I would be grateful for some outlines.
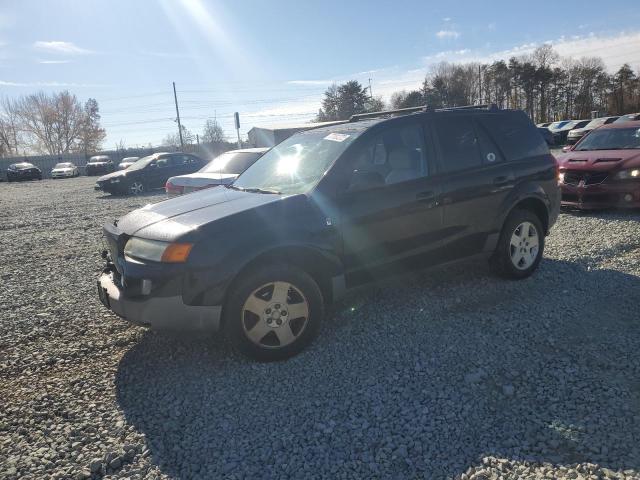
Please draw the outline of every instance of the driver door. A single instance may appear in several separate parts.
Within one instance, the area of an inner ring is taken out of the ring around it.
[[[429,256],[434,255],[442,234],[442,209],[439,204],[440,189],[437,181],[431,177],[433,153],[432,146],[425,142],[425,129],[422,123],[415,121],[411,123],[391,127],[367,140],[354,154],[351,180],[348,188],[338,199],[345,266],[347,270],[347,282],[351,285],[361,283],[389,273],[409,269],[418,262],[425,261],[431,263]]]

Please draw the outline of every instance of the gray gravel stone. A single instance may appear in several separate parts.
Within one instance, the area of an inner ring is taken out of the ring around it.
[[[547,240],[545,259],[534,277],[515,283],[493,278],[483,262],[467,263],[391,280],[352,293],[327,316],[318,339],[306,352],[285,362],[258,365],[234,354],[220,338],[193,338],[154,333],[129,325],[104,309],[95,297],[95,279],[102,265],[99,257],[101,224],[145,204],[163,199],[161,192],[138,198],[104,198],[92,190],[93,178],[0,185],[0,372],[0,478],[127,478],[134,479],[205,478],[464,478],[468,479],[607,478],[640,479],[640,355],[640,212],[563,213]]]

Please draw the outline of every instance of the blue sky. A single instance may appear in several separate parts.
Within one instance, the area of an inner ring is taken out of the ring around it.
[[[577,58],[588,55],[602,56],[611,71],[626,61],[640,68],[640,6],[637,0],[574,0],[529,2],[452,0],[435,2],[423,0],[367,1],[217,0],[0,0],[0,96],[15,96],[38,91],[70,90],[83,100],[89,97],[98,99],[108,136],[104,146],[111,149],[120,139],[128,145],[159,144],[165,135],[176,130],[171,81],[176,81],[184,125],[198,134],[207,118],[217,118],[229,136],[235,135],[231,116],[237,109],[241,114],[243,136],[251,126],[303,122],[317,112],[323,92],[329,84],[355,78],[366,84],[371,77],[373,93],[387,98],[393,91],[418,87],[431,65],[441,61],[488,61],[529,52],[542,43],[551,42],[561,54]]]

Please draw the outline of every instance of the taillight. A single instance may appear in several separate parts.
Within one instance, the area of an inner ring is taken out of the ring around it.
[[[170,181],[167,181],[165,185],[165,189],[167,194],[170,195],[182,195],[184,192],[184,187],[182,186],[172,184]]]

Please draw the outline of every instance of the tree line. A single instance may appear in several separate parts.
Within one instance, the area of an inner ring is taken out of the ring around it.
[[[193,134],[188,128],[181,124],[182,141],[186,145],[192,145],[196,143],[214,144],[222,144],[226,143],[224,130],[215,119],[207,119],[200,134]],[[167,134],[162,141],[162,146],[180,146],[180,134],[177,132]]]
[[[340,85],[332,85],[326,90],[316,121],[344,120],[354,114],[381,110],[385,108],[397,109],[427,105],[437,108],[488,103],[502,108],[523,109],[536,123],[566,119],[590,119],[593,111],[598,116],[623,114],[640,111],[640,72],[636,73],[628,64],[622,65],[616,73],[608,74],[603,59],[596,57],[586,57],[576,60],[561,57],[550,45],[543,45],[529,55],[486,63],[471,62],[464,64],[441,63],[434,66],[426,76],[420,89],[397,91],[391,95],[387,105],[379,98],[372,98],[358,81],[350,81]]]
[[[14,99],[5,98],[0,101],[0,157],[15,156],[29,152],[57,155],[71,153],[79,153],[90,154],[99,150],[106,135],[105,129],[101,127],[98,102],[92,97],[82,104],[74,94],[67,91],[56,93],[39,92]]]

